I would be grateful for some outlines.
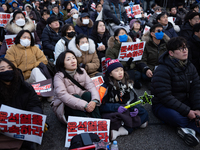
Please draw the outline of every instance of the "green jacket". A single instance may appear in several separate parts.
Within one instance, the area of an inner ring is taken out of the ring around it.
[[[106,58],[117,59],[120,51],[121,45],[122,44],[118,42],[114,37],[115,36],[113,36],[109,38],[108,43],[108,49],[106,51]],[[133,69],[135,66],[135,62],[132,62],[130,66],[130,69]],[[127,66],[126,61],[120,61],[125,68]],[[128,36],[128,38],[127,42],[133,42],[130,36]]]
[[[167,50],[166,45],[166,44],[170,39],[165,33],[164,36],[159,45],[155,44],[153,41],[152,37],[150,36],[150,32],[148,32],[144,34],[142,38],[142,41],[146,41],[146,42],[142,58],[140,62],[138,64],[139,67],[145,74],[148,69],[151,69],[149,70],[154,71],[155,67],[156,66],[158,65],[158,61],[160,56]]]

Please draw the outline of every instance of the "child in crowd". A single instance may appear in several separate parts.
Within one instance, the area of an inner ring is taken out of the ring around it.
[[[105,83],[101,86],[99,90],[100,98],[102,104],[100,107],[100,111],[102,114],[102,118],[111,120],[111,124],[110,128],[111,130],[111,134],[110,138],[111,140],[115,140],[118,136],[123,135],[127,135],[131,133],[136,127],[144,128],[147,126],[148,122],[148,114],[144,107],[137,105],[128,109],[124,108],[124,106],[132,103],[138,100],[138,97],[133,87],[133,81],[129,80],[128,74],[124,71],[123,66],[119,61],[118,59],[114,59],[106,58],[107,63],[107,69],[105,77]]]

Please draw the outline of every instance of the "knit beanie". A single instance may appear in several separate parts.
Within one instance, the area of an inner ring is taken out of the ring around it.
[[[79,11],[77,11],[77,10],[73,8],[73,10],[72,8],[70,12],[71,14]]]
[[[122,67],[123,69],[123,66],[119,61],[118,59],[112,59],[108,58],[105,60],[107,63],[107,72],[110,73],[115,69],[119,67]]]
[[[129,25],[131,30],[133,28],[133,24],[136,22],[139,22],[141,25],[141,22],[137,19],[133,19],[129,22],[131,23]]]

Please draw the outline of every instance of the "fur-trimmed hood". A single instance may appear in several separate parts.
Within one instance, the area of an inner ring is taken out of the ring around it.
[[[71,39],[68,45],[68,49],[74,52],[77,57],[81,57],[82,56],[82,52],[77,48],[75,41],[76,37],[75,37]],[[94,41],[92,39],[88,38],[89,42],[89,54],[91,54],[95,53],[96,49]]]
[[[150,33],[150,31],[146,32],[142,37],[142,41],[144,41],[149,42],[151,38]],[[165,42],[167,42],[171,39],[165,34],[165,32],[163,38]]]
[[[76,22],[76,25],[81,26],[79,27],[84,26],[85,26],[80,19],[80,17],[79,17]],[[92,28],[93,26],[93,22],[90,18],[89,21],[88,28]]]
[[[115,40],[114,36],[111,36],[108,41],[108,48],[113,48],[115,44],[116,38]],[[127,42],[133,42],[130,36],[128,36],[128,38]]]
[[[13,34],[17,34],[22,30],[29,30],[31,32],[35,31],[35,26],[33,22],[30,18],[26,17],[26,22],[24,27],[22,28],[13,22],[12,23],[13,18],[11,18],[7,24],[6,28],[8,32]]]

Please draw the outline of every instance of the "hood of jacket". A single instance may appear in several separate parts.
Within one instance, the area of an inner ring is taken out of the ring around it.
[[[77,25],[81,27],[82,26],[86,26],[81,22],[80,17],[79,17],[76,22]],[[88,28],[92,28],[93,26],[93,22],[90,18],[89,20],[89,24],[87,26]]]
[[[114,37],[115,36],[111,36],[108,41],[108,46],[109,48],[113,48],[115,46],[116,42],[118,43]],[[133,42],[130,36],[128,36],[128,38],[127,42]],[[119,42],[119,44],[120,44],[120,43]]]
[[[150,42],[148,41],[152,40],[152,38],[150,34],[150,31],[146,32],[142,37],[142,41]],[[167,42],[171,39],[165,34],[165,32],[163,38],[165,42]]]
[[[82,52],[78,49],[76,45],[75,40],[76,37],[75,37],[71,39],[68,45],[68,49],[74,52],[77,57],[81,57],[82,56]],[[89,53],[90,54],[91,54],[95,53],[96,49],[96,47],[94,41],[92,39],[88,38],[89,42],[89,51],[88,49]]]
[[[13,22],[12,23],[12,19],[9,20],[6,27],[7,31],[14,34],[18,34],[21,30],[30,30],[28,31],[33,32],[35,30],[35,26],[33,22],[30,18],[26,17],[27,20],[24,27],[23,28],[19,26]]]

